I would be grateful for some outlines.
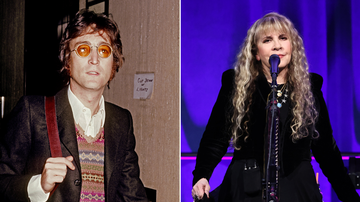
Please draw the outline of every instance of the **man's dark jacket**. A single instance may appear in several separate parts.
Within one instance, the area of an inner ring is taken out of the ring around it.
[[[1,129],[0,144],[0,195],[1,201],[28,201],[27,185],[32,176],[41,173],[46,160],[50,155],[50,149],[45,118],[44,101],[44,96],[25,96],[18,103]],[[106,102],[105,107],[106,115],[104,128],[105,140],[104,151],[105,155],[104,172],[106,201],[147,201],[144,187],[139,177],[138,157],[134,150],[135,146],[135,138],[133,132],[133,127],[131,113],[127,110]],[[49,199],[49,201],[79,201],[81,189],[81,173],[75,125],[71,107],[68,100],[67,91],[67,87],[58,93],[55,98],[57,119],[62,152],[64,157],[69,156],[75,157],[73,163],[76,168],[74,171],[68,169],[66,177],[54,193]]]

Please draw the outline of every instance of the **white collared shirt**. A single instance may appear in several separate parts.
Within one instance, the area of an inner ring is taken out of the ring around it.
[[[69,86],[68,91],[68,95],[69,103],[70,103],[73,114],[74,119],[76,124],[79,125],[84,132],[84,134],[88,136],[95,137],[103,126],[104,126],[105,118],[105,114],[104,99],[102,95],[99,104],[100,107],[97,113],[93,116],[91,116],[91,110],[83,105],[79,99],[74,95]]]

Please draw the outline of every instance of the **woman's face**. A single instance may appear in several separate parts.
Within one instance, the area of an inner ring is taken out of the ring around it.
[[[290,63],[292,51],[291,43],[290,38],[288,35],[277,31],[273,31],[265,34],[260,35],[260,36],[257,43],[258,52],[257,50],[256,58],[259,62],[260,60],[265,71],[269,71],[270,67],[269,61],[269,57],[274,54],[278,55],[280,59],[279,69],[280,71],[285,68],[287,68],[289,63]]]

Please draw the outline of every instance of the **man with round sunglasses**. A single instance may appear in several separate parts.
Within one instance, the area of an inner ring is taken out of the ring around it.
[[[139,176],[138,157],[134,150],[135,142],[131,115],[129,111],[118,106],[105,102],[102,94],[124,61],[119,31],[115,22],[104,15],[82,10],[76,16],[74,20],[70,22],[66,29],[60,44],[60,60],[63,66],[62,71],[65,75],[69,85],[55,95],[56,120],[60,141],[62,157],[51,157],[45,112],[45,99],[41,96],[24,96],[18,103],[10,115],[9,120],[2,131],[0,138],[0,197],[2,201],[130,201],[147,201],[145,190]]]

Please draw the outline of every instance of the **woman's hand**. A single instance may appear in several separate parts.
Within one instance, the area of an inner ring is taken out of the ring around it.
[[[192,192],[192,196],[195,200],[196,196],[198,199],[202,199],[204,194],[205,193],[209,199],[209,196],[210,186],[207,179],[203,178],[201,178],[193,187]]]

